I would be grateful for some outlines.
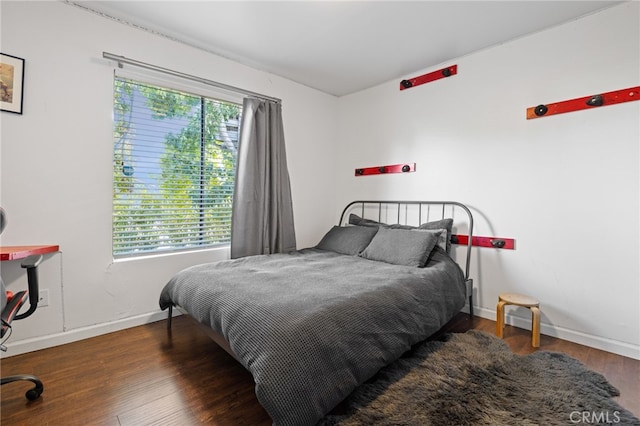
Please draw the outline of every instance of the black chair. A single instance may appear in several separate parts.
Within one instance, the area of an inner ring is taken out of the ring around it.
[[[5,335],[10,336],[11,332],[11,324],[13,320],[18,320],[23,319],[29,316],[36,310],[39,298],[39,292],[37,268],[42,260],[42,255],[34,255],[24,259],[21,266],[27,270],[28,290],[23,290],[13,294],[7,291],[0,276],[1,327],[0,338],[1,339],[0,350],[5,351],[8,349],[4,346],[5,339]],[[15,375],[1,378],[1,385],[19,381],[31,381],[35,386],[26,392],[26,398],[30,400],[34,400],[40,397],[44,389],[43,384],[40,379],[35,376],[29,375]],[[6,225],[6,215],[4,210],[0,206],[0,234]],[[19,314],[20,310],[29,299],[29,308],[26,312]]]

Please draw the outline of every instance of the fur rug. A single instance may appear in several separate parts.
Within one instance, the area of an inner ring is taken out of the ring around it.
[[[607,424],[640,425],[640,421],[613,400],[619,393],[602,375],[588,369],[577,360],[561,353],[541,351],[525,356],[513,354],[502,340],[482,332],[472,330],[466,333],[445,335],[445,341],[431,341],[422,344],[380,372],[368,382],[359,387],[338,409],[321,421],[320,425],[527,425]]]

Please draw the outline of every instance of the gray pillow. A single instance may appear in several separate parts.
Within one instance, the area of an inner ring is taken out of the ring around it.
[[[378,227],[356,226],[349,226],[343,227],[337,226],[333,226],[331,230],[325,235],[315,248],[332,251],[342,254],[353,255],[357,255],[363,251],[371,241],[374,236],[378,231]]]
[[[367,259],[405,266],[424,267],[429,255],[436,245],[441,232],[426,230],[393,229],[380,227],[377,233],[360,256]]]
[[[446,252],[450,253],[453,219],[451,218],[447,218],[430,222],[422,223],[419,227],[397,224],[389,225],[369,219],[364,219],[357,215],[352,213],[349,217],[349,223],[354,225],[369,226],[376,226],[387,227],[395,229],[422,229],[431,230],[446,229],[447,233],[446,240]]]
[[[420,225],[418,229],[433,230],[446,229],[447,233],[446,242],[446,252],[448,253],[450,252],[453,221],[452,217],[439,220],[425,223]]]
[[[349,216],[349,224],[353,225],[364,226],[389,226],[387,225],[373,220],[367,219],[361,218],[361,217],[355,214],[351,213]]]

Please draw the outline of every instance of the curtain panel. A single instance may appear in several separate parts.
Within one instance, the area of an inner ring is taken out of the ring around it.
[[[249,97],[244,99],[236,171],[231,230],[231,258],[291,251],[296,249],[292,201],[289,176],[287,167],[281,103]]]

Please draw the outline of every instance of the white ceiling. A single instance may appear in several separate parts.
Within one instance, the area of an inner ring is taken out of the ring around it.
[[[482,49],[555,26],[619,3],[615,1],[481,1],[164,1],[66,1],[77,5],[250,66],[280,76],[333,95],[342,96],[392,80],[415,77],[417,71],[437,65]]]

